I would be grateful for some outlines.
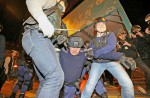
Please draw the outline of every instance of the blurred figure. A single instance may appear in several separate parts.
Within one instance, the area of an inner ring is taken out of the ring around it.
[[[5,56],[5,38],[1,33],[3,29],[3,26],[0,22],[0,66],[4,64],[3,63]]]
[[[150,44],[150,13],[145,17],[145,21],[148,25],[146,29],[145,30],[147,42]]]
[[[138,57],[138,53],[137,53],[135,45],[132,44],[128,42],[126,38],[127,36],[127,35],[126,31],[122,30],[118,32],[117,35],[117,41],[118,39],[117,46],[117,51],[125,53],[126,56],[128,57],[132,57],[134,59]],[[131,68],[129,69],[125,68],[127,73],[128,73],[128,74],[131,79],[131,72],[132,72]]]
[[[4,65],[5,51],[5,38],[1,33],[3,29],[3,26],[0,22],[0,90],[1,92],[1,89],[6,80],[7,77],[5,73],[5,69],[3,63]],[[2,94],[0,93],[0,98],[2,97]]]
[[[150,40],[149,36],[150,38],[149,34],[145,34],[147,33],[141,31],[141,27],[138,25],[134,25],[131,30],[132,34],[134,37],[131,37],[130,41],[135,45],[139,54],[141,58],[146,64],[150,69]]]
[[[17,78],[18,72],[17,74],[18,67],[17,63],[18,53],[16,50],[12,50],[11,55],[11,56],[6,57],[4,63],[5,71],[6,69],[5,74],[6,74],[9,81],[14,79]]]
[[[33,72],[33,69],[31,68],[32,64],[28,62],[27,55],[25,59],[24,55],[25,56],[24,54],[21,54],[18,61],[18,78],[17,76],[18,81],[14,87],[12,91],[12,93],[10,97],[11,98],[15,98],[16,94],[19,89],[21,89],[20,92],[20,94],[18,98],[24,98],[25,94],[28,89],[33,75],[32,76]]]
[[[124,53],[127,57],[131,57],[136,61],[137,67],[138,67],[144,72],[147,86],[146,87],[147,91],[150,90],[150,69],[143,61],[138,54],[139,54],[137,50],[136,46],[127,40],[127,35],[126,31],[122,30],[123,31],[118,32],[117,36],[118,38],[117,48],[118,48],[117,50]],[[126,69],[127,72],[131,79],[131,71],[132,73],[131,69]]]
[[[145,18],[145,22],[149,25],[150,25],[150,13],[148,14],[147,14]]]
[[[89,49],[90,47],[90,42],[88,40],[84,42],[84,47],[85,49]]]

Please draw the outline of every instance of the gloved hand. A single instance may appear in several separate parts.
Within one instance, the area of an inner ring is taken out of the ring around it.
[[[87,60],[84,62],[84,66],[87,72],[88,71],[90,70],[92,61]]]
[[[94,54],[92,49],[91,48],[86,50],[85,51],[85,55],[86,53],[87,60],[93,60]]]
[[[77,89],[80,89],[80,85],[81,79],[79,79],[74,83],[76,84],[74,84]]]
[[[103,59],[98,58],[94,56],[93,59],[95,62],[99,63],[103,61]]]
[[[122,65],[126,67],[127,69],[131,68],[131,70],[135,70],[136,66],[136,63],[134,59],[129,57],[122,56],[119,61],[120,61]]]
[[[60,35],[59,34],[57,38],[56,38],[58,46],[59,45],[63,43],[67,40],[67,37],[61,34]]]
[[[54,32],[54,27],[49,21],[46,15],[44,14],[45,15],[41,15],[36,18],[36,19],[39,24],[40,29],[43,31],[44,36],[46,36],[50,38],[53,34]]]

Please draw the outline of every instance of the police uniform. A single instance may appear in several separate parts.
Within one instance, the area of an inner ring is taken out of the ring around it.
[[[28,89],[32,76],[33,70],[29,68],[28,67],[23,65],[19,65],[18,72],[18,81],[14,87],[12,92],[12,96],[9,98],[16,98],[13,96],[13,94],[14,96],[21,87],[20,94],[19,98],[24,98],[24,96],[26,92]]]
[[[64,86],[61,92],[61,94],[64,94],[59,96],[62,98],[74,98],[74,96],[79,94],[79,88],[77,88],[75,84],[76,84],[81,77],[83,77],[85,71],[83,70],[84,66],[84,63],[86,59],[85,53],[80,51],[77,55],[72,55],[69,50],[65,51],[61,50],[60,53],[60,61],[62,68],[64,72],[65,79],[64,84]],[[74,48],[76,47],[81,48],[81,47],[83,44],[83,42],[80,37],[70,37],[69,42],[68,40],[69,46],[70,47],[74,47]],[[99,81],[96,87],[96,92],[100,95],[107,91],[106,90],[101,81],[99,79]],[[84,71],[83,73],[81,72]]]
[[[18,61],[17,62],[18,68],[17,72],[18,72],[17,78],[18,80],[14,87],[12,91],[12,93],[10,97],[11,98],[15,98],[16,94],[19,89],[21,89],[20,92],[19,98],[24,98],[25,94],[28,89],[29,85],[31,81],[31,79],[33,75],[33,68],[29,67],[34,65],[31,64],[33,63],[29,63],[29,59],[28,61],[27,56],[25,58],[24,50],[19,57]]]
[[[117,41],[114,33],[110,33],[108,37],[105,38],[107,39],[105,43],[101,45],[103,37],[102,36],[98,37],[96,34],[96,39],[95,39],[100,45],[92,44],[91,45],[92,49],[93,48],[95,58],[96,58],[95,60],[92,64],[88,81],[86,84],[86,86],[81,96],[81,98],[90,98],[98,81],[99,77],[101,77],[102,73],[106,70],[108,70],[118,81],[121,86],[122,90],[122,98],[134,98],[134,91],[133,84],[131,80],[127,74],[119,63],[113,61],[105,62],[98,62],[96,61],[99,57],[100,56],[107,53],[112,51],[115,50]],[[106,22],[104,18],[102,17],[98,17],[100,18],[95,19],[95,26],[97,26],[97,23],[103,22],[102,24],[106,26],[106,24],[104,22]],[[102,33],[102,35],[107,32],[105,27],[105,31],[101,32],[97,31],[97,33]]]

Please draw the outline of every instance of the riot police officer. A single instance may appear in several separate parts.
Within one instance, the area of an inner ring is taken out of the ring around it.
[[[26,0],[26,4],[29,11],[31,15],[24,23],[24,30],[25,30],[23,34],[22,43],[23,47],[27,54],[31,57],[35,64],[34,68],[40,81],[40,86],[37,92],[36,97],[39,98],[58,98],[59,94],[59,90],[60,90],[63,84],[64,80],[64,74],[63,72],[57,56],[52,42],[49,38],[54,34],[56,27],[55,23],[56,21],[59,27],[61,24],[61,14],[59,14],[54,10],[56,7],[56,11],[57,9],[59,4],[60,4],[59,8],[63,9],[60,11],[63,12],[65,11],[65,0]]]
[[[93,49],[94,53],[94,60],[92,64],[88,81],[86,84],[86,86],[81,96],[81,98],[90,98],[93,91],[94,91],[94,87],[95,87],[97,83],[99,78],[105,70],[107,70],[114,76],[118,79],[120,86],[121,84],[122,92],[122,98],[134,98],[134,91],[133,84],[131,80],[125,71],[122,67],[121,65],[116,62],[112,61],[109,61],[109,59],[104,60],[103,62],[99,62],[98,59],[100,59],[100,56],[103,55],[107,56],[106,54],[114,50],[115,50],[117,41],[114,33],[113,32],[111,33],[106,31],[107,27],[106,26],[106,19],[103,17],[97,17],[99,18],[95,19],[94,30],[95,28],[95,36],[94,41],[95,42],[91,43],[91,48]],[[114,55],[114,57],[118,56],[119,55]]]

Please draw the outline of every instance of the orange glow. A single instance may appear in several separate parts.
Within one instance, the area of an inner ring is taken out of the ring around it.
[[[18,15],[18,10],[13,6],[8,4],[7,6],[6,4],[6,11],[7,9],[9,13],[10,12],[14,17],[19,18]]]

